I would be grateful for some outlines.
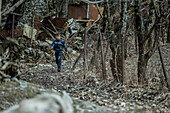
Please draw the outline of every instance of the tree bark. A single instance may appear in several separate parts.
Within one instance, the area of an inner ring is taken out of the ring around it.
[[[143,58],[141,55],[138,60],[138,83],[139,83],[143,84],[146,79],[146,69],[148,60],[143,59]]]
[[[103,22],[101,23],[103,27],[102,32],[106,32],[106,31],[111,29],[111,22],[110,17],[111,19],[110,15],[110,11],[109,0],[104,0],[104,10],[103,14],[104,12]]]
[[[148,61],[148,58],[145,58],[144,52],[144,48],[143,45],[139,44],[139,52],[138,65],[138,83],[139,83],[143,84],[146,79],[146,69]],[[139,37],[138,37],[139,39],[141,38]]]
[[[51,4],[57,8],[55,8],[56,10],[56,16],[62,18],[66,18],[68,15],[68,10],[69,0],[57,0],[57,3],[55,4]],[[53,1],[53,3],[54,3],[54,2]]]
[[[167,33],[168,31],[167,36],[167,43],[170,43],[170,17],[169,15],[169,19],[168,22],[169,20],[168,30]]]
[[[135,1],[134,7],[135,15],[135,28],[137,31],[137,35],[136,35],[138,38],[137,37],[138,41],[139,50],[138,65],[138,83],[139,83],[143,84],[145,77],[145,75],[147,63],[145,60],[144,55],[144,49],[143,44],[144,46],[143,40],[144,38],[142,34],[141,21],[141,19],[139,15],[139,7],[140,9],[139,5],[139,1]]]
[[[12,28],[12,38],[14,38],[14,33],[15,21],[15,15],[13,15]]]
[[[106,73],[105,64],[104,60],[105,62],[104,57],[103,45],[103,41],[101,31],[100,33],[99,37],[100,35],[100,41],[101,51],[101,55],[102,69],[102,74],[103,72],[102,77],[105,81],[106,79]]]
[[[149,12],[150,14],[147,15],[146,16],[144,10],[142,13],[141,11],[141,7],[143,6],[140,6],[142,2],[140,1],[135,1],[134,7],[135,21],[135,27],[137,35],[136,35],[138,39],[139,56],[138,59],[138,83],[142,83],[143,84],[146,80],[146,72],[147,64],[149,59],[154,53],[158,45],[157,42],[158,42],[158,38],[159,34],[156,33],[154,38],[152,35],[153,30],[156,30],[158,33],[159,31],[159,29],[157,27],[157,23],[159,20],[158,16],[154,14],[153,15],[155,17],[155,21],[153,22],[148,20],[149,16],[153,16],[151,15],[151,10],[149,10]],[[152,26],[149,30],[148,27],[148,26],[149,23],[153,25]],[[154,3],[152,2],[147,5],[152,5],[154,8]],[[147,18],[148,19],[144,24],[144,22],[143,18]],[[151,9],[154,10],[156,9]],[[156,29],[155,28],[156,26]]]
[[[117,61],[117,60],[120,61],[120,58],[119,60],[117,59],[121,56],[118,56],[118,44],[119,40],[118,42],[119,39],[115,39],[115,33],[114,36],[112,35],[110,43],[110,48],[112,52],[112,59],[110,60],[110,64],[113,78],[115,79],[115,82],[120,82],[120,76],[119,78],[120,74],[121,73],[119,73],[121,69],[120,67],[119,69],[119,65]]]
[[[125,36],[126,28],[127,30],[126,21],[126,15],[127,17],[126,12],[127,4],[123,3],[125,2],[120,1],[118,2],[119,8],[119,12],[122,12],[120,13],[115,13],[113,21],[114,27],[114,33],[115,33],[113,37],[112,38],[110,45],[110,46],[112,53],[112,60],[110,60],[110,64],[112,67],[111,66],[112,72],[112,74],[116,82],[121,82],[123,84],[124,68],[124,53],[123,55],[124,51],[124,47],[121,48],[121,44],[123,47],[124,45],[124,44],[122,45],[123,40],[123,38],[121,42],[122,35],[123,36]],[[123,25],[121,24],[122,22],[123,24]]]
[[[122,57],[121,62],[122,66],[121,64],[122,69],[121,67],[122,76],[121,80],[122,86],[124,83],[124,81],[125,69],[124,70],[125,66],[124,53],[124,39],[121,35],[121,59]]]
[[[1,12],[2,0],[0,0],[0,27],[1,25]]]
[[[84,80],[86,77],[86,73],[87,69],[85,68],[87,68],[86,63],[86,55],[87,57],[86,52],[86,42],[87,34],[86,29],[85,27],[84,34],[84,41],[83,39],[84,43],[84,55],[83,59],[84,61],[83,65],[84,69]]]
[[[166,84],[168,89],[170,90],[170,86],[168,81],[168,77],[167,76],[165,67],[162,55],[160,47],[158,47],[158,49],[159,53],[162,66],[163,71]]]

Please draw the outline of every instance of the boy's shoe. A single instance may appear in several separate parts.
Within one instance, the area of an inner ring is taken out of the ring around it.
[[[58,73],[59,72],[62,70],[58,69]]]

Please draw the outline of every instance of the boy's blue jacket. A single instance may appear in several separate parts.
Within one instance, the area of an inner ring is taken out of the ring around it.
[[[67,48],[65,44],[64,40],[60,39],[61,40],[54,40],[51,46],[51,48],[52,48],[56,51],[63,51],[63,47],[64,47],[66,52],[67,52]]]

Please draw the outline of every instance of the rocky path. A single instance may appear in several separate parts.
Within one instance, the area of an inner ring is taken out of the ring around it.
[[[25,98],[29,98],[33,97],[39,93],[52,91],[53,92],[59,92],[66,91],[73,99],[74,103],[75,113],[124,113],[126,112],[131,113],[135,112],[146,113],[144,112],[153,113],[170,113],[170,93],[165,87],[161,87],[161,83],[159,79],[162,74],[161,66],[158,52],[156,52],[151,58],[148,64],[148,77],[150,77],[148,85],[142,87],[135,85],[136,77],[136,68],[137,57],[133,55],[127,59],[126,64],[126,71],[128,72],[126,77],[130,77],[130,82],[125,81],[127,82],[126,85],[122,86],[120,84],[114,83],[111,74],[110,75],[107,80],[103,82],[100,78],[100,70],[98,74],[88,71],[86,79],[83,79],[83,61],[81,60],[76,66],[75,70],[72,72],[70,71],[76,57],[72,57],[72,60],[64,60],[62,70],[59,74],[57,71],[57,65],[54,63],[55,61],[48,63],[40,63],[34,64],[30,63],[26,64],[21,64],[22,69],[21,71],[22,73],[20,77],[21,81],[27,81],[28,83],[23,82],[13,79],[16,82],[10,82],[9,83],[10,79],[5,82],[0,83],[0,110],[3,110]],[[170,50],[169,45],[162,48],[162,52],[168,76],[169,78],[170,59],[169,61]]]
[[[156,113],[162,112],[166,113],[170,112],[170,94],[167,90],[161,91],[158,90],[153,87],[147,87],[141,88],[137,86],[121,86],[120,84],[116,84],[112,82],[114,80],[107,80],[107,82],[103,82],[96,76],[92,73],[88,73],[87,79],[83,80],[82,72],[83,73],[81,69],[82,63],[81,61],[77,66],[77,67],[73,73],[70,72],[71,67],[73,62],[71,61],[63,61],[63,67],[62,72],[58,73],[56,68],[56,64],[40,64],[36,66],[28,66],[26,73],[24,73],[21,77],[21,79],[30,82],[44,86],[47,88],[53,89],[59,91],[59,92],[65,90],[72,97],[83,100],[84,101],[80,102],[85,104],[79,104],[79,106],[74,106],[78,109],[80,108],[81,113],[95,113],[93,112],[100,113],[98,112],[103,113],[101,108],[96,106],[103,106],[102,108],[104,107],[106,111],[104,111],[108,113],[133,112],[158,112]],[[75,103],[78,102],[77,100]],[[84,107],[84,109],[81,108]]]

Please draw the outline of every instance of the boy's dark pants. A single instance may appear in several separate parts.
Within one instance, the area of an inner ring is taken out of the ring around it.
[[[56,62],[56,63],[58,66],[58,70],[61,70],[62,57],[63,52],[55,52]]]

